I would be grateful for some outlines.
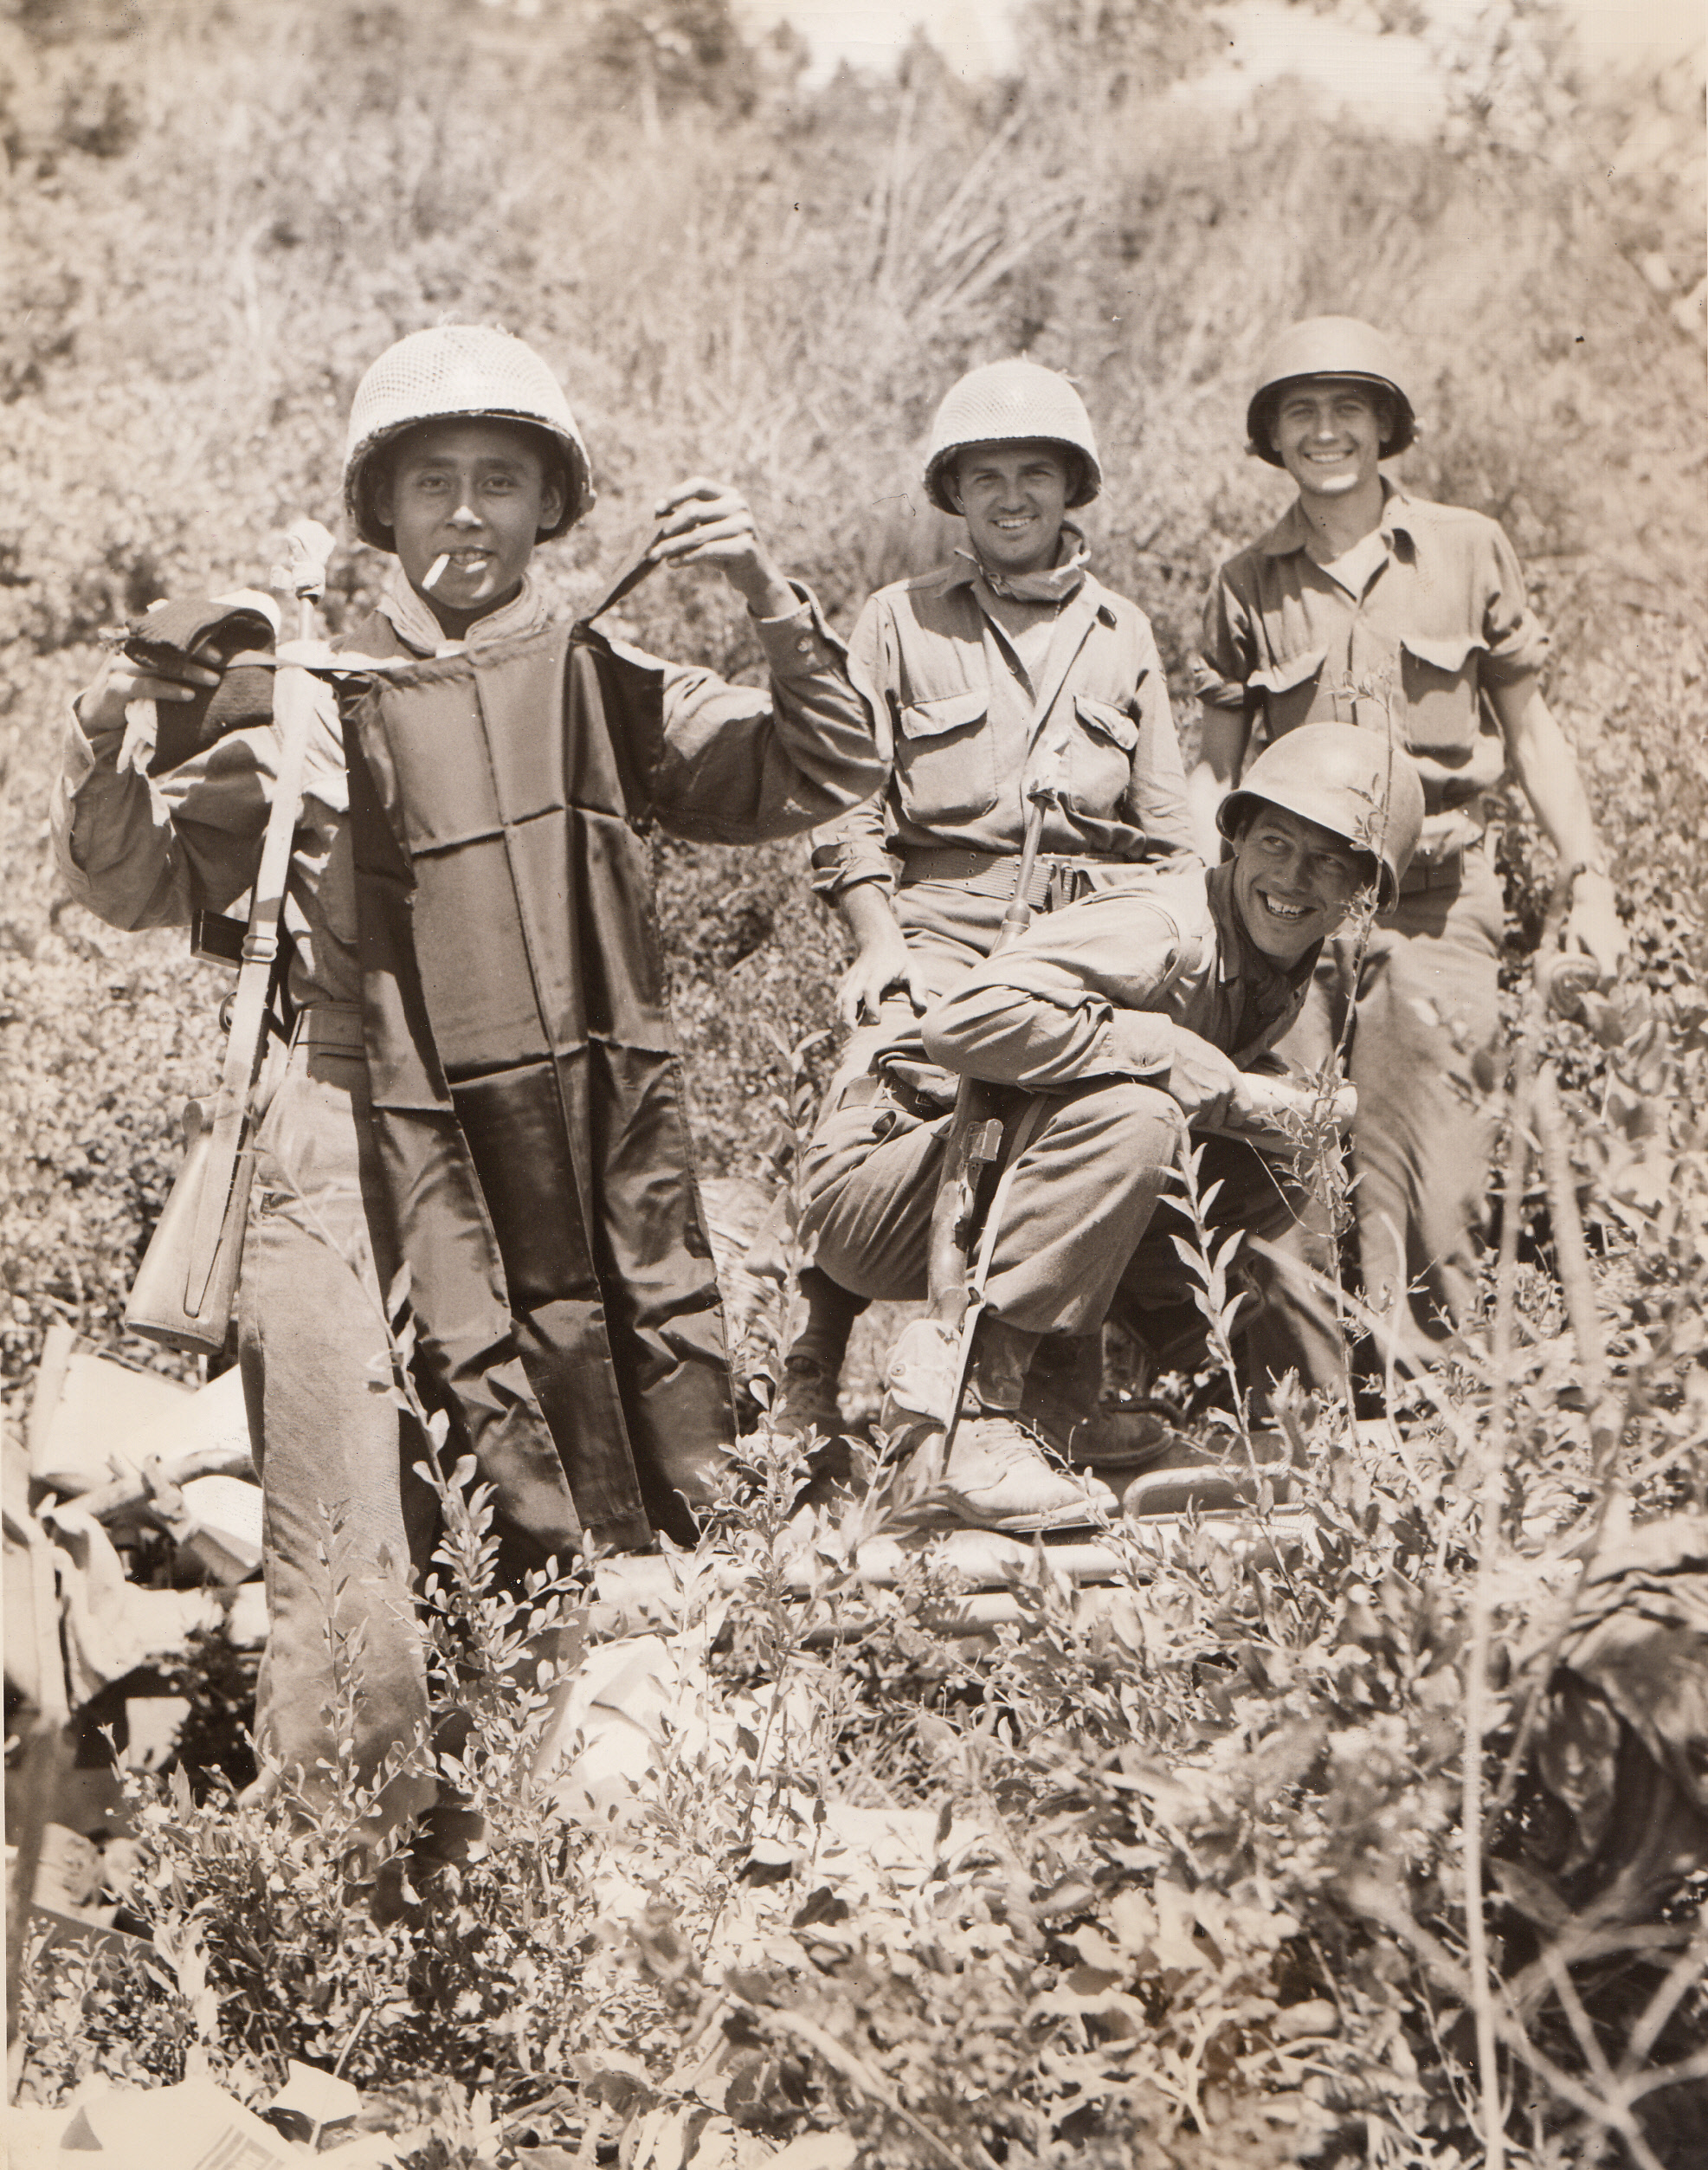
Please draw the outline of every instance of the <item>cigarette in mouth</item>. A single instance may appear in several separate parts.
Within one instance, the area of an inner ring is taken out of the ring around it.
[[[442,553],[435,559],[424,577],[422,585],[425,590],[430,591],[435,588],[449,567],[451,560],[448,553]]]

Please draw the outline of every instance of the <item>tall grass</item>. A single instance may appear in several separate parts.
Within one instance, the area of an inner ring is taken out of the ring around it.
[[[1545,1837],[1518,1747],[1549,1682],[1501,1668],[1526,1646],[1550,1652],[1567,1629],[1531,1576],[1538,1546],[1600,1540],[1609,1406],[1623,1418],[1626,1483],[1640,1517],[1705,1497],[1699,1321],[1708,1011],[1698,987],[1708,772],[1702,355],[1640,267],[1661,254],[1688,290],[1702,274],[1700,88],[1572,83],[1530,0],[1486,14],[1448,133],[1428,143],[1331,125],[1285,86],[1210,123],[1169,87],[1203,54],[1204,12],[1185,0],[1040,0],[1014,82],[969,88],[917,47],[894,85],[843,79],[802,94],[775,57],[757,72],[719,48],[715,0],[680,0],[706,33],[642,86],[630,10],[570,1],[525,17],[474,0],[89,0],[68,16],[21,1],[0,23],[0,1364],[15,1394],[46,1324],[64,1317],[112,1346],[135,1252],[176,1160],[176,1106],[213,1066],[218,985],[175,936],[123,938],[58,902],[43,832],[67,695],[91,673],[100,630],[158,596],[264,576],[287,518],[336,507],[344,414],[373,355],[441,315],[497,320],[554,361],[588,432],[601,501],[541,562],[570,608],[646,531],[655,493],[681,473],[726,473],[844,628],[876,582],[936,560],[948,539],[918,491],[918,448],[935,399],[962,368],[1016,350],[1071,370],[1099,428],[1109,488],[1088,518],[1100,570],[1156,621],[1176,689],[1216,560],[1279,511],[1286,485],[1241,450],[1246,391],[1273,331],[1312,310],[1352,310],[1407,336],[1427,427],[1405,476],[1504,520],[1557,636],[1549,688],[1598,799],[1634,933],[1632,985],[1583,1023],[1545,1027],[1548,1182],[1586,1204],[1607,1356],[1587,1417],[1563,1351],[1546,1205],[1517,1179],[1503,1284],[1501,1364],[1474,1336],[1464,1373],[1432,1385],[1434,1418],[1381,1446],[1315,1441],[1309,1556],[1297,1573],[1190,1545],[1170,1566],[1135,1560],[1121,1608],[1099,1623],[1042,1572],[1022,1584],[1014,1631],[982,1646],[945,1631],[942,1576],[929,1562],[853,1629],[836,1532],[822,1530],[823,1579],[804,1613],[780,1594],[790,1471],[761,1466],[756,1494],[685,1573],[725,1649],[707,1692],[766,1707],[784,1670],[810,1685],[835,1749],[774,1769],[737,1731],[666,1758],[656,1815],[635,1840],[582,1841],[551,1820],[558,1881],[523,1921],[505,1896],[514,1822],[423,1971],[402,1932],[369,1930],[350,1916],[344,1868],[277,1818],[162,1798],[148,1824],[165,1964],[108,1989],[122,2020],[91,2049],[74,1968],[43,1980],[37,2056],[45,2089],[81,2077],[93,2058],[159,2077],[194,2048],[244,2085],[240,2006],[211,2018],[181,1916],[287,1854],[296,1877],[285,2018],[369,2081],[420,2051],[478,2092],[453,2093],[464,2128],[483,2130],[491,2086],[512,2136],[568,2137],[546,2117],[556,2075],[581,2160],[618,2130],[686,2163],[716,2079],[720,2143],[855,2134],[873,2160],[1462,2163],[1491,2141],[1486,2092],[1519,2087],[1537,2166],[1665,2141],[1665,2107],[1640,2091],[1701,2039],[1700,1941],[1676,1899],[1668,1918],[1579,1947],[1540,1934],[1524,1845]],[[751,1171],[809,1101],[799,1050],[828,1022],[840,937],[807,896],[800,846],[658,849],[662,917],[703,1151],[717,1169]],[[939,1812],[939,1871],[912,1890],[795,1886],[827,1843],[812,1818],[828,1800]],[[754,650],[716,587],[654,579],[634,600],[633,630],[659,650],[751,668]],[[1519,933],[1534,939],[1551,874],[1516,815],[1502,853]],[[332,616],[360,608],[380,569],[356,551],[335,571]],[[732,1555],[758,1594],[725,1605],[718,1578]],[[1464,1857],[1481,1824],[1498,1898]],[[989,1851],[957,1851],[957,1818],[979,1820]],[[545,1987],[509,2011],[525,1959]]]

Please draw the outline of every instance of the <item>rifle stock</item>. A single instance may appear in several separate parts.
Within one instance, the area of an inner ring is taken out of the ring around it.
[[[187,1294],[198,1207],[207,1185],[214,1144],[211,1127],[200,1120],[132,1285],[124,1317],[131,1331],[190,1353],[218,1354],[226,1345],[241,1263],[255,1156],[252,1122],[247,1125],[238,1145],[216,1248],[197,1307],[192,1308]]]
[[[928,1295],[926,1314],[902,1331],[886,1371],[885,1424],[893,1430],[910,1418],[931,1419],[943,1428],[938,1458],[945,1459],[957,1427],[971,1355],[974,1334],[984,1308],[983,1273],[970,1270],[978,1232],[980,1191],[987,1172],[1002,1158],[1006,1127],[1001,1111],[1013,1101],[1011,1093],[989,1082],[963,1075],[944,1137],[944,1158],[930,1220],[927,1259]],[[1024,933],[1034,915],[1028,899],[1041,836],[1045,804],[1041,794],[1028,799],[1015,894],[1005,912],[990,953],[995,955]]]

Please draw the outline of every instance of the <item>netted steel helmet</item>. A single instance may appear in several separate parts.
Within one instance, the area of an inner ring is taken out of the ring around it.
[[[520,339],[494,326],[452,325],[411,333],[389,348],[370,366],[357,390],[351,412],[344,470],[345,501],[351,523],[361,540],[383,550],[393,548],[392,530],[377,518],[373,493],[383,465],[378,456],[408,429],[428,421],[487,419],[526,424],[541,432],[561,466],[564,510],[553,524],[538,531],[540,541],[562,534],[590,507],[594,495],[586,450],[561,385],[544,360]]]
[[[1266,747],[1216,811],[1217,827],[1231,840],[1264,803],[1282,807],[1332,832],[1380,862],[1379,906],[1391,907],[1419,838],[1424,817],[1424,790],[1412,758],[1384,735],[1351,724],[1331,721],[1299,727]]]
[[[1080,395],[1064,375],[1029,361],[1015,358],[976,368],[958,380],[943,398],[932,421],[923,481],[928,500],[939,509],[953,514],[959,511],[945,487],[948,471],[959,450],[977,443],[1034,441],[1052,442],[1071,454],[1069,508],[1089,503],[1102,488],[1102,473],[1090,420]]]
[[[1302,321],[1281,334],[1265,355],[1248,406],[1247,422],[1250,449],[1272,466],[1284,464],[1271,441],[1271,428],[1278,394],[1286,384],[1308,378],[1342,378],[1370,384],[1387,393],[1392,404],[1391,421],[1379,447],[1380,458],[1393,457],[1410,446],[1417,432],[1413,404],[1403,381],[1402,365],[1393,345],[1384,334],[1359,319],[1324,315]]]

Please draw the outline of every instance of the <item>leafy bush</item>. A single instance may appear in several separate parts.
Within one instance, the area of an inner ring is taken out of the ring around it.
[[[676,474],[727,472],[844,629],[871,584],[939,559],[949,536],[917,500],[917,452],[936,397],[964,365],[1022,348],[1077,375],[1098,422],[1110,486],[1088,518],[1100,571],[1150,611],[1177,694],[1210,570],[1280,509],[1281,486],[1241,452],[1246,381],[1274,326],[1316,308],[1355,308],[1408,333],[1428,425],[1408,479],[1507,521],[1556,637],[1549,684],[1598,805],[1634,940],[1627,988],[1531,1037],[1562,1097],[1594,1288],[1569,1320],[1554,1279],[1565,1192],[1535,1181],[1510,1200],[1511,1257],[1461,1365],[1356,1443],[1300,1422],[1309,1514],[1158,1557],[1131,1539],[1106,1607],[1034,1570],[1006,1625],[977,1628],[929,1551],[875,1599],[848,1573],[860,1521],[821,1517],[813,1589],[787,1593],[789,1461],[756,1447],[749,1494],[693,1558],[652,1656],[678,1685],[641,1812],[591,1827],[525,1775],[556,1681],[521,1664],[547,1630],[596,1653],[611,1627],[582,1581],[520,1611],[480,1593],[480,1502],[442,1574],[441,1710],[461,1713],[461,1785],[487,1812],[486,1848],[414,1907],[347,1773],[325,1818],[171,1782],[139,1803],[145,1956],[41,1959],[27,2016],[29,2091],[57,2099],[89,2072],[163,2080],[199,2063],[253,2097],[293,2053],[355,2075],[438,2163],[523,2160],[525,2147],[712,2170],[799,2142],[796,2163],[1020,2162],[1467,2164],[1488,2159],[1492,2080],[1504,2086],[1509,2160],[1690,2162],[1702,2108],[1687,2075],[1705,2034],[1694,1884],[1626,1928],[1601,1928],[1532,1758],[1576,1546],[1703,1504],[1708,1095],[1699,910],[1705,816],[1701,358],[1650,261],[1686,294],[1700,281],[1700,93],[1687,73],[1646,86],[1573,83],[1540,5],[1487,10],[1460,48],[1450,132],[1415,143],[1324,126],[1286,85],[1214,127],[1165,93],[1202,55],[1204,18],[1185,3],[1036,6],[1015,82],[969,89],[921,45],[899,81],[799,91],[785,48],[751,59],[719,6],[511,10],[461,0],[195,0],[145,11],[95,1],[0,22],[10,314],[0,330],[0,739],[8,893],[0,910],[0,1369],[16,1395],[56,1317],[122,1351],[122,1295],[173,1167],[175,1109],[215,1069],[217,982],[170,934],[119,937],[57,901],[44,827],[65,701],[94,667],[98,631],[162,594],[263,578],[287,518],[336,506],[343,418],[359,370],[390,339],[445,314],[506,322],[561,367],[593,447],[601,502],[542,565],[559,602],[587,608]],[[799,843],[740,855],[662,843],[659,894],[706,1168],[744,1176],[777,1166],[821,1058],[841,936],[805,894]],[[658,651],[751,669],[739,614],[704,583],[654,579],[635,594],[629,629]],[[1555,871],[1517,809],[1505,835],[1514,1018]],[[364,608],[380,565],[358,550],[334,568],[333,623]],[[908,1814],[887,1867],[867,1840]]]
[[[916,449],[940,390],[966,364],[1021,346],[1079,375],[1101,429],[1110,487],[1089,516],[1100,568],[1152,613],[1178,694],[1208,572],[1279,507],[1274,478],[1241,455],[1245,379],[1273,325],[1311,307],[1355,307],[1407,330],[1430,427],[1408,471],[1420,486],[1502,513],[1530,560],[1559,636],[1551,692],[1621,823],[1645,830],[1649,805],[1701,804],[1688,713],[1700,707],[1701,639],[1687,602],[1701,535],[1699,357],[1631,262],[1668,250],[1682,290],[1698,278],[1691,94],[1669,79],[1639,104],[1602,85],[1521,152],[1521,118],[1573,88],[1527,61],[1490,105],[1483,48],[1461,55],[1465,108],[1453,150],[1305,126],[1284,86],[1230,134],[1159,94],[1200,54],[1202,23],[1187,7],[1038,12],[1022,80],[969,90],[921,47],[895,87],[852,80],[803,97],[783,61],[759,68],[751,106],[727,96],[735,36],[718,7],[595,16],[565,3],[525,19],[462,0],[396,10],[355,0],[263,0],[236,20],[216,0],[164,10],[23,11],[0,27],[12,311],[0,357],[8,425],[0,445],[0,756],[11,777],[0,952],[7,1047],[6,1375],[18,1379],[52,1317],[116,1334],[121,1289],[173,1161],[176,1104],[214,1065],[213,983],[164,938],[119,940],[57,909],[41,825],[63,701],[93,668],[92,635],[164,592],[264,578],[288,517],[335,507],[343,417],[359,371],[390,339],[446,313],[508,323],[562,367],[593,446],[602,497],[590,521],[543,561],[564,602],[586,606],[674,474],[724,470],[746,487],[777,546],[846,626],[870,585],[941,557],[946,525],[917,499]],[[790,1039],[822,1024],[841,936],[802,895],[798,846],[745,856],[665,848],[667,920],[708,1166],[749,1173],[764,1149],[750,1085],[780,1082],[757,1018],[773,1011]],[[751,667],[736,613],[698,582],[649,582],[634,600],[633,630],[661,651]],[[335,623],[372,591],[377,561],[359,550],[335,571]],[[640,99],[642,31],[653,42],[661,157]],[[1677,899],[1695,886],[1666,850],[1640,862]]]

